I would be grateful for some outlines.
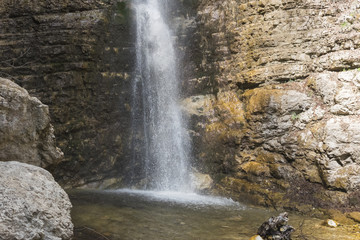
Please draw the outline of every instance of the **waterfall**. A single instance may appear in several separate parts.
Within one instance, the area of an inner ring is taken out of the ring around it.
[[[134,5],[136,17],[136,75],[133,80],[132,119],[133,136],[132,140],[133,158],[134,165],[141,161],[146,184],[145,189],[167,191],[191,191],[188,160],[189,142],[179,103],[179,81],[176,54],[173,37],[164,15],[167,4],[166,0],[135,0]]]

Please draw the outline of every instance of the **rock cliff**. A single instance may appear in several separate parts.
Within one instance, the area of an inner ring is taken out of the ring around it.
[[[194,147],[194,165],[200,172],[210,174],[219,190],[240,199],[246,198],[259,204],[309,210],[315,207],[335,207],[356,209],[360,200],[359,108],[360,64],[360,3],[354,0],[328,1],[308,0],[226,0],[187,0],[181,2],[188,6],[173,13],[173,23],[184,62],[181,73],[184,93],[184,109],[188,112]],[[56,137],[67,161],[53,170],[57,179],[72,187],[113,177],[125,179],[129,168],[130,153],[129,149],[131,110],[131,79],[134,62],[134,36],[130,3],[122,0],[60,1],[49,0],[16,2],[8,0],[0,3],[0,76],[11,78],[49,106]]]
[[[0,76],[9,78],[29,91],[29,93],[48,105],[58,144],[67,160],[51,170],[55,177],[62,185],[72,187],[95,182],[94,186],[108,178],[105,185],[120,184],[132,172],[141,167],[129,164],[132,155],[130,150],[131,104],[131,79],[133,75],[135,60],[135,36],[134,17],[130,1],[124,0],[57,1],[51,0],[24,1],[20,3],[16,1],[6,0],[0,2]],[[170,13],[173,17],[172,24],[178,34],[178,42],[182,44],[179,50],[188,61],[192,56],[187,54],[194,48],[183,50],[185,40],[192,38],[189,33],[195,31],[194,17],[196,13],[195,0],[184,0],[186,7]],[[181,72],[186,78],[192,75],[192,66],[189,70]],[[189,85],[184,82],[184,88]]]
[[[204,54],[201,60],[197,62],[197,71],[206,77],[198,78],[198,82],[205,81],[214,88],[212,92],[189,97],[184,103],[192,119],[198,164],[206,172],[210,172],[224,192],[239,198],[247,198],[256,203],[269,206],[282,206],[311,212],[311,207],[357,208],[360,201],[359,109],[360,53],[360,3],[356,1],[312,1],[272,0],[252,1],[232,0],[228,1],[202,0],[198,8],[199,20],[199,47]]]
[[[133,59],[130,11],[125,1],[90,0],[62,1],[47,0],[29,1],[20,1],[5,0],[0,2],[0,76],[9,78],[28,90],[31,95],[40,99],[44,104],[48,105],[52,121],[59,146],[65,154],[65,161],[52,171],[57,179],[64,184],[77,185],[92,181],[97,181],[107,176],[111,176],[113,171],[124,173],[126,160],[126,143],[128,138],[127,131],[130,125],[130,101],[129,92],[130,81],[129,75]]]

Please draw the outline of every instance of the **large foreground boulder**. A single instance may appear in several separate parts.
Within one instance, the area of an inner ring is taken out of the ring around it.
[[[25,89],[6,79],[0,77],[0,161],[17,161],[24,162],[46,168],[52,165],[55,165],[63,159],[63,154],[60,149],[55,146],[55,140],[53,127],[50,123],[50,119],[48,106],[44,105],[36,97],[31,97]]]
[[[22,163],[13,162],[0,162],[0,239],[13,240],[45,239],[48,240],[64,240],[71,239],[73,232],[73,225],[71,221],[70,212],[72,206],[66,193],[54,180],[51,174],[47,171],[38,167]]]

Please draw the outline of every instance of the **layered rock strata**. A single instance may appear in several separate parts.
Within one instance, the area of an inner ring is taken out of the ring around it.
[[[312,207],[329,208],[357,209],[360,201],[359,109],[360,45],[360,3],[356,1],[280,1],[276,0],[256,1],[212,1],[202,0],[199,7],[199,19],[201,40],[199,46],[205,54],[198,64],[198,71],[213,78],[212,82],[203,77],[198,79],[212,85],[214,90],[211,94],[193,96],[184,101],[185,107],[193,118],[195,152],[199,167],[203,166],[203,172],[210,172],[220,188],[230,195],[268,206],[280,206],[307,211],[311,211]]]
[[[93,0],[89,1],[55,1],[51,0],[21,1],[3,0],[0,5],[0,76],[9,78],[28,90],[31,95],[40,99],[44,104],[48,105],[52,121],[59,146],[65,154],[65,161],[55,168],[50,169],[55,175],[56,179],[65,184],[72,186],[100,180],[116,171],[120,175],[124,175],[126,162],[126,143],[129,136],[126,131],[130,128],[130,73],[134,55],[132,34],[130,30],[131,24],[130,10],[128,4],[124,1]]]
[[[57,1],[50,0],[20,1],[5,0],[0,2],[0,76],[9,78],[28,90],[33,95],[49,106],[50,114],[59,146],[64,153],[66,161],[50,170],[62,184],[70,187],[94,183],[92,186],[120,185],[128,179],[131,172],[139,179],[143,177],[137,169],[141,169],[141,163],[131,163],[132,156],[131,149],[131,130],[131,111],[132,97],[131,80],[135,70],[135,18],[131,6],[131,1],[123,0]],[[183,64],[181,74],[186,79],[192,76],[194,66],[190,61],[193,55],[189,54],[196,46],[188,47],[183,43],[192,38],[191,34],[195,31],[194,15],[196,14],[196,1],[186,0],[180,4],[175,1],[167,3],[180,6],[170,13],[170,23],[177,35],[176,40],[179,44],[178,53],[190,63]],[[189,90],[193,85],[184,81],[183,88]],[[202,87],[197,85],[196,90]]]

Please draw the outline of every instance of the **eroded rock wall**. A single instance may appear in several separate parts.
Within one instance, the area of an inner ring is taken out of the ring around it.
[[[199,26],[201,38],[199,45],[203,52],[203,59],[198,64],[198,71],[213,78],[212,82],[203,77],[197,79],[213,85],[213,92],[190,97],[184,103],[192,117],[195,153],[199,168],[206,172],[210,172],[220,188],[229,195],[236,196],[240,199],[248,198],[255,203],[271,206],[282,206],[311,211],[311,207],[332,207],[357,208],[360,201],[359,111],[360,43],[360,1],[310,1],[272,0],[252,1],[232,0],[228,1],[202,0],[199,7]]]
[[[20,1],[5,0],[0,2],[0,75],[11,79],[48,105],[58,144],[64,153],[66,162],[49,169],[60,183],[70,187],[93,183],[93,187],[116,184],[118,186],[128,179],[128,174],[135,175],[141,180],[141,163],[132,164],[131,141],[131,81],[135,67],[135,31],[134,13],[131,7],[131,1],[125,0],[56,1],[50,0]],[[194,82],[184,81],[182,86],[189,94],[208,87],[197,83],[197,79],[193,78],[193,71],[196,67],[191,60],[195,57],[201,58],[201,50],[193,52],[196,48],[192,40],[192,33],[196,32],[195,16],[197,12],[197,0],[187,0],[179,2],[175,1],[168,2],[174,9],[169,15],[169,23],[173,29],[174,38],[178,44],[179,58],[183,59],[181,68],[186,70],[180,72],[183,79],[192,78]]]
[[[110,177],[116,172],[120,175],[125,171],[127,148],[125,144],[129,139],[128,131],[130,124],[130,75],[134,55],[130,11],[128,3],[120,0],[62,1],[45,0],[25,1],[4,0],[0,2],[0,75],[11,79],[29,91],[31,95],[36,97],[49,106],[50,114],[59,146],[65,154],[65,162],[54,168],[50,169],[61,183],[73,186],[103,179],[105,176]]]

